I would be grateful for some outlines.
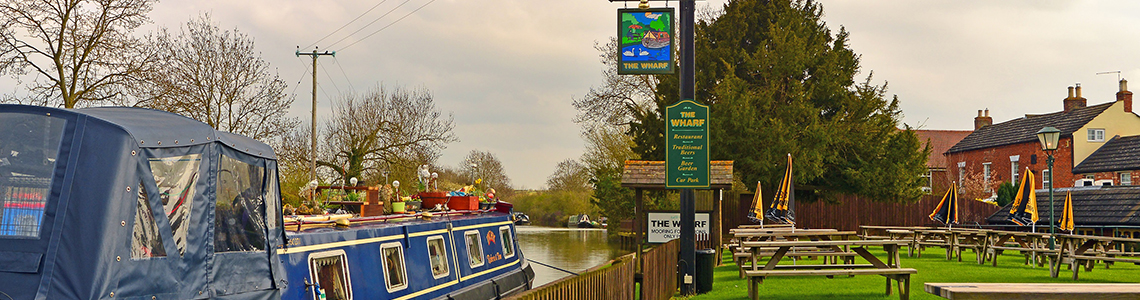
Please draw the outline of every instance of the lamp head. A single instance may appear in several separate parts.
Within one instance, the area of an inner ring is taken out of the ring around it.
[[[1053,127],[1044,127],[1036,133],[1042,148],[1042,150],[1049,151],[1055,151],[1058,147],[1059,136],[1061,132],[1057,129]]]

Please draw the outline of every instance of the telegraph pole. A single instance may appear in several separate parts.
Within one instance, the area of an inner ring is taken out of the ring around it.
[[[299,52],[299,46],[295,53],[298,58],[301,55],[307,55],[312,57],[312,99],[311,122],[311,137],[310,170],[310,182],[316,179],[315,171],[316,167],[316,145],[317,141],[316,132],[316,116],[317,94],[317,77],[316,73],[317,63],[317,58],[322,55],[329,55],[335,57],[335,51],[330,52],[326,51],[320,54],[316,49],[320,47],[315,47],[311,53],[305,53]],[[310,201],[312,201],[314,193],[310,193]]]

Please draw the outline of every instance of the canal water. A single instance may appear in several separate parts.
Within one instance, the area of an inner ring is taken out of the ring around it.
[[[555,227],[517,226],[516,233],[522,252],[527,259],[566,270],[578,273],[630,252],[619,248],[617,244],[607,244],[607,234],[606,229],[553,228]],[[555,281],[571,274],[532,262],[531,266],[535,272],[534,287],[540,286]]]

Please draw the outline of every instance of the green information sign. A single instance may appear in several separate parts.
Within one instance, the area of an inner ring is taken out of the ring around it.
[[[674,69],[674,18],[674,10],[670,8],[658,8],[654,9],[618,9],[618,17],[617,36],[619,40],[619,50],[618,74],[672,74]]]
[[[702,105],[690,99],[686,99],[666,108],[666,188],[682,189],[693,188],[708,188],[710,175],[708,148],[708,106]]]

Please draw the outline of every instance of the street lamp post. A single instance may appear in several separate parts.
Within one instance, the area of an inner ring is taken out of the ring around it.
[[[1047,152],[1047,166],[1049,170],[1049,179],[1050,219],[1050,229],[1049,250],[1055,250],[1055,228],[1056,220],[1054,216],[1054,187],[1053,172],[1054,157],[1053,153],[1058,147],[1058,143],[1060,131],[1053,127],[1044,127],[1036,133],[1043,150]]]

